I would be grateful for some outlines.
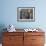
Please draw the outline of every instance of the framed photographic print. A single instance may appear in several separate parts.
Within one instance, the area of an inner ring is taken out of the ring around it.
[[[35,20],[35,7],[18,7],[17,10],[17,21],[26,22],[34,22]]]

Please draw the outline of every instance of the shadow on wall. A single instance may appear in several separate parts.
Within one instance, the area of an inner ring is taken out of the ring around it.
[[[0,24],[0,43],[2,43],[2,36],[4,35],[1,33],[7,31],[3,29],[6,28],[4,24]]]

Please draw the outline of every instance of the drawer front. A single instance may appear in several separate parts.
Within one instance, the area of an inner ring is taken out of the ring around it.
[[[44,46],[44,44],[32,44],[32,46]]]
[[[32,44],[44,44],[44,36],[32,36]]]
[[[3,44],[1,45],[6,46],[23,46],[23,32],[4,32],[3,35],[3,43],[2,41]]]
[[[24,46],[44,46],[44,36],[25,36],[24,39]]]
[[[3,35],[6,36],[23,36],[24,33],[22,32],[4,32]]]
[[[30,36],[28,35],[37,36],[42,36],[40,35],[44,36],[46,34],[43,32],[26,32],[25,31],[24,36]]]
[[[2,44],[2,46],[23,46],[23,44]]]
[[[4,44],[3,42],[2,46],[17,46],[14,44]]]
[[[3,42],[3,46],[23,46],[23,37],[21,36],[7,36],[9,37],[5,36],[4,35]]]
[[[23,36],[4,36],[3,39],[3,43],[7,43],[5,44],[17,42],[19,41],[19,42],[23,41]]]

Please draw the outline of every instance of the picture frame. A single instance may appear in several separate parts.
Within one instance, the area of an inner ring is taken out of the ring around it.
[[[17,10],[17,21],[24,22],[34,22],[35,20],[35,7],[18,7]]]

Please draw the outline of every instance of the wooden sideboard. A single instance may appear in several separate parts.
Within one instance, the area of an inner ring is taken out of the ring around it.
[[[44,35],[45,37],[44,33],[45,34],[44,32],[3,32],[3,40],[2,45],[5,46],[44,46],[44,40],[45,42],[44,38],[45,39]]]

